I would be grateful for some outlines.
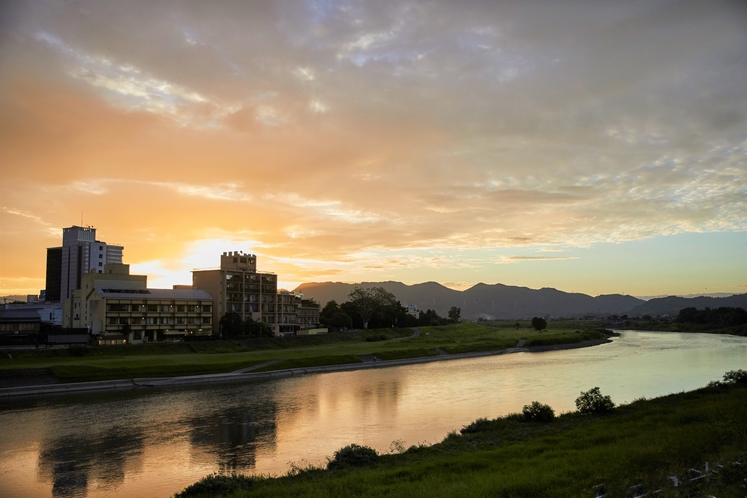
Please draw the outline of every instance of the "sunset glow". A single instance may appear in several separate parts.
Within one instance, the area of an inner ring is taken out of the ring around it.
[[[2,2],[0,14],[0,295],[37,294],[45,285],[46,247],[60,246],[63,227],[82,224],[96,227],[99,240],[124,245],[124,260],[154,288],[191,283],[191,269],[218,267],[221,252],[237,250],[258,254],[258,269],[277,273],[282,288],[314,281],[436,281],[459,290],[481,282],[599,294],[615,292],[640,295],[747,292],[747,9],[738,2],[369,2],[340,0],[175,2],[52,1]]]

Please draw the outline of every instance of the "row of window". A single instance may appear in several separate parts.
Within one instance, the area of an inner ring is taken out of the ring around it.
[[[165,312],[169,313],[178,312],[201,312],[205,313],[212,312],[212,305],[173,305],[163,304],[159,305],[153,304],[123,304],[109,303],[107,306],[107,311],[114,312]]]
[[[131,317],[107,317],[107,325],[170,325],[174,324],[178,325],[195,324],[212,324],[212,317],[208,316],[202,317]]]
[[[32,323],[2,323],[0,326],[0,332],[27,331],[32,331],[36,330],[36,324]]]
[[[244,280],[248,282],[255,282],[260,281],[260,276],[262,276],[261,281],[266,282],[275,282],[275,275],[263,275],[255,273],[244,273]],[[242,274],[240,273],[235,274],[227,273],[225,277],[227,281],[242,281]]]

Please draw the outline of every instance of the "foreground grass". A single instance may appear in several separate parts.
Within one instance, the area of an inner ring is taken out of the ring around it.
[[[529,345],[567,344],[586,340],[603,339],[607,336],[597,330],[552,329],[542,332],[526,328],[504,327],[488,324],[464,323],[456,325],[433,327],[422,327],[420,337],[412,337],[412,329],[389,329],[282,338],[245,338],[240,340],[197,343],[153,344],[41,350],[14,352],[14,359],[3,357],[0,361],[0,371],[37,369],[49,371],[61,382],[69,382],[226,373],[270,361],[277,362],[258,371],[355,363],[360,362],[359,355],[374,355],[383,360],[424,357],[438,354],[438,350],[452,354],[474,352],[497,351],[515,346],[519,340],[525,339]]]
[[[345,470],[295,469],[280,478],[253,477],[237,478],[215,476],[202,481],[209,491],[202,493],[184,491],[182,497],[323,497],[374,496],[441,497],[462,496],[485,497],[592,497],[605,492],[607,497],[634,496],[644,493],[655,496],[692,496],[745,497],[747,458],[747,388],[734,385],[715,387],[648,400],[641,400],[619,408],[611,415],[597,416],[566,414],[549,423],[523,422],[520,416],[514,415],[479,424],[479,432],[461,435],[455,432],[434,446],[414,446],[400,454],[382,455],[377,462],[364,468],[350,468]],[[698,474],[689,469],[704,470],[705,461],[719,472],[690,482]],[[231,490],[237,483],[248,489]],[[678,478],[679,486],[675,487],[671,475]]]

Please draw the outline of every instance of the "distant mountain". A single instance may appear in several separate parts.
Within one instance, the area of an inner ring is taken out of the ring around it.
[[[509,319],[530,318],[534,316],[569,317],[589,315],[625,315],[638,316],[646,314],[654,316],[676,316],[681,309],[688,307],[704,308],[741,307],[747,310],[747,294],[724,297],[697,297],[689,298],[673,296],[646,301],[627,295],[613,294],[594,297],[578,293],[568,293],[551,288],[534,289],[500,284],[489,285],[481,283],[463,291],[452,290],[436,282],[407,285],[400,282],[388,281],[384,282],[363,282],[359,284],[335,283],[331,282],[303,284],[294,290],[302,293],[307,297],[312,297],[323,306],[332,299],[340,303],[347,301],[349,293],[357,286],[365,288],[382,287],[396,296],[402,305],[416,304],[419,310],[434,309],[440,316],[447,316],[449,308],[456,306],[461,308],[461,316],[466,319],[486,318]]]
[[[674,317],[678,315],[681,309],[689,307],[694,307],[698,309],[726,307],[740,307],[747,310],[747,294],[738,294],[720,298],[716,297],[702,296],[690,298],[672,296],[661,298],[651,299],[631,309],[628,314],[635,316],[646,315],[657,316],[667,315]]]
[[[400,282],[364,282],[357,284],[335,283],[331,282],[303,284],[294,290],[302,293],[307,297],[312,297],[323,306],[332,299],[340,303],[347,301],[349,293],[357,286],[365,288],[381,287],[394,294],[403,305],[414,304],[421,310],[433,309],[445,317],[452,306],[460,306],[462,317],[467,319],[486,318],[517,319],[538,316],[566,317],[583,315],[622,314],[645,301],[630,296],[620,295],[605,295],[594,297],[577,293],[567,293],[549,288],[537,290],[500,284],[489,285],[480,283],[464,291],[455,291],[435,282],[407,285]]]

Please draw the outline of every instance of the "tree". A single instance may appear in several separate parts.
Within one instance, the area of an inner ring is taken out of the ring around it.
[[[540,403],[534,400],[530,405],[525,405],[522,410],[525,421],[544,422],[550,422],[556,417],[553,409],[549,405]]]
[[[534,317],[531,322],[532,327],[537,330],[541,331],[547,328],[547,323],[545,319],[538,317]]]
[[[459,322],[460,318],[461,310],[461,308],[454,306],[452,306],[449,311],[448,314],[449,319],[453,321],[454,322]]]
[[[328,326],[335,328],[341,331],[347,328],[352,328],[352,321],[351,317],[347,314],[343,312],[338,312],[333,315],[328,321]]]
[[[583,414],[601,414],[610,413],[614,410],[615,406],[611,399],[611,397],[602,395],[599,387],[595,387],[586,392],[581,392],[579,397],[575,401],[578,411]]]
[[[327,302],[320,312],[320,322],[325,325],[329,325],[329,321],[332,316],[336,313],[340,312],[340,307],[335,300],[332,300]]]
[[[274,335],[270,326],[263,322],[254,320],[250,317],[247,317],[243,324],[244,334],[249,335],[255,335],[263,337],[273,337]]]
[[[244,324],[240,315],[235,312],[229,312],[224,314],[219,323],[221,334],[222,332],[223,337],[232,337],[239,336],[244,334]]]
[[[366,289],[357,286],[349,295],[350,302],[355,308],[362,320],[364,329],[368,329],[368,324],[373,314],[377,311],[388,306],[392,306],[396,301],[395,296],[391,293],[380,287],[374,287]]]

